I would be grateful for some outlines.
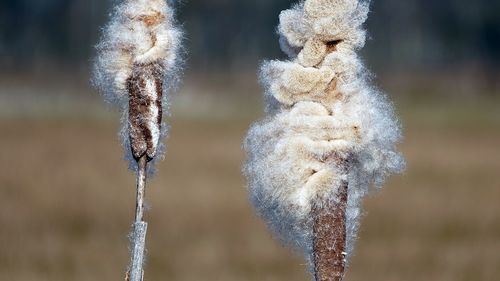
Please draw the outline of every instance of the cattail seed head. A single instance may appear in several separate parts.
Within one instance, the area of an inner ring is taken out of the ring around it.
[[[136,160],[146,155],[149,159],[153,159],[156,155],[158,145],[161,131],[162,115],[162,106],[163,82],[154,65],[144,65],[137,68],[139,70],[134,72],[127,81],[127,89],[129,93],[128,121],[129,135],[129,139],[133,156]]]
[[[252,126],[245,141],[247,156],[244,172],[247,178],[251,200],[258,211],[281,240],[303,252],[309,261],[313,260],[314,210],[323,202],[337,204],[345,184],[349,185],[345,208],[346,250],[346,260],[352,251],[361,213],[361,199],[370,191],[371,186],[380,187],[387,175],[401,171],[404,167],[404,161],[395,148],[401,137],[399,124],[393,112],[392,105],[383,94],[368,84],[367,72],[355,51],[365,44],[365,32],[362,26],[366,19],[369,9],[369,1],[357,0],[306,0],[281,13],[278,30],[282,50],[290,56],[290,61],[266,61],[261,68],[261,79],[266,91],[266,97],[268,117]]]
[[[167,91],[175,84],[178,69],[181,32],[174,26],[173,9],[163,0],[125,0],[115,8],[110,24],[105,27],[101,43],[97,45],[98,55],[94,70],[94,82],[109,102],[119,104],[124,111],[123,126],[123,141],[130,159],[138,159],[146,155],[149,160],[155,159],[159,151],[160,139],[165,133],[165,128],[162,124],[162,115],[167,111],[168,105]],[[137,167],[136,163],[132,160],[132,166]]]

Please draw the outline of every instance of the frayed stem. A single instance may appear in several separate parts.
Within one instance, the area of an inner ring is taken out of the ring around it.
[[[131,259],[129,269],[126,280],[129,281],[142,281],[144,272],[143,267],[145,258],[147,223],[143,221],[144,213],[144,206],[146,186],[147,162],[147,156],[145,155],[138,159],[137,184],[136,211],[135,218],[135,222],[133,226],[133,231],[131,237]]]
[[[135,223],[143,222],[144,212],[144,206],[145,196],[146,184],[147,164],[148,160],[146,155],[145,155],[138,159],[137,183],[136,207]]]
[[[313,252],[314,276],[316,281],[342,281],[345,275],[346,263],[346,214],[348,195],[348,181],[343,181],[339,189],[335,199],[324,199],[319,204],[315,204],[312,212],[314,220],[313,231]]]

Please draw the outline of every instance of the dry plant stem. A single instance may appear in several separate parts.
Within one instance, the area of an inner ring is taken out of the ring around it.
[[[148,160],[146,155],[143,155],[138,161],[137,184],[136,208],[135,222],[138,223],[143,221],[144,213],[145,189],[146,191],[146,182],[147,164]]]
[[[130,267],[127,276],[130,281],[143,281],[143,268],[145,252],[145,246],[147,227],[147,223],[143,221],[144,211],[144,206],[146,183],[147,161],[147,156],[142,156],[138,161],[137,184],[136,213],[134,227],[131,240],[131,248],[132,254]]]
[[[340,281],[344,278],[346,263],[346,213],[348,194],[348,182],[344,181],[339,188],[337,198],[338,202],[332,202],[331,199],[324,199],[321,203],[316,205],[313,210],[314,221],[313,230],[314,273],[316,281]]]

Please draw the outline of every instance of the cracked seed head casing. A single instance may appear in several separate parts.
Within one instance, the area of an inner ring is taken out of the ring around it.
[[[162,150],[160,139],[166,135],[166,127],[162,122],[162,115],[169,112],[169,98],[168,91],[175,87],[179,71],[179,52],[181,36],[181,32],[175,25],[173,10],[164,0],[124,0],[113,11],[111,21],[104,29],[101,41],[97,46],[98,54],[94,69],[94,82],[108,102],[117,104],[123,109],[123,128],[121,133],[127,157],[130,161],[132,168],[137,169],[136,160],[145,154],[149,160],[157,159]]]
[[[343,181],[349,183],[346,217],[347,239],[347,255],[351,254],[361,214],[361,199],[374,187],[381,187],[387,175],[404,170],[404,161],[396,147],[401,137],[400,128],[391,104],[385,95],[369,84],[368,75],[356,51],[364,45],[366,33],[363,28],[369,9],[369,2],[359,0],[307,0],[280,14],[279,34],[281,47],[291,58],[286,61],[269,61],[262,64],[261,77],[265,92],[268,117],[252,126],[245,141],[247,156],[244,172],[247,178],[251,201],[263,218],[282,241],[293,246],[303,252],[310,262],[312,257],[313,223],[311,213],[313,206],[322,198],[335,201],[335,195]],[[348,158],[352,159],[348,171],[336,160]]]

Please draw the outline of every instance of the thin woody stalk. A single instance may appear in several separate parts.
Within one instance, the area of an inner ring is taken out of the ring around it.
[[[126,156],[130,161],[130,166],[137,174],[137,191],[135,219],[131,236],[131,255],[129,269],[125,280],[132,281],[142,281],[144,272],[143,268],[145,257],[147,224],[144,220],[144,205],[146,189],[146,178],[156,159],[160,158],[162,152],[160,140],[167,134],[162,122],[164,108],[167,104],[166,92],[173,87],[178,69],[178,51],[180,44],[180,31],[174,26],[173,11],[165,0],[124,0],[114,10],[111,21],[105,29],[101,43],[96,47],[99,51],[94,71],[94,82],[109,102],[117,103],[122,109],[124,113],[122,135]]]
[[[144,205],[146,186],[147,160],[145,155],[138,160],[137,185],[136,210],[135,220],[131,242],[131,259],[128,273],[127,274],[127,281],[142,281],[144,272],[143,267],[145,257],[147,225],[147,223],[143,221],[144,211]]]
[[[138,163],[137,182],[136,206],[135,221],[137,223],[143,221],[144,215],[144,205],[146,193],[146,188],[147,160],[145,155],[139,159]]]

